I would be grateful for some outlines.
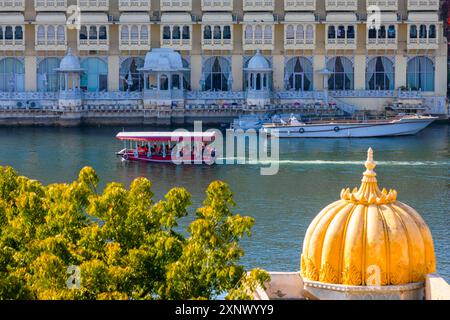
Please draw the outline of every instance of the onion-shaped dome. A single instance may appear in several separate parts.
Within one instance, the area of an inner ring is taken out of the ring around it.
[[[423,219],[413,208],[397,200],[397,192],[393,190],[379,189],[374,169],[376,165],[373,159],[373,150],[369,149],[361,186],[350,191],[348,188],[341,191],[341,200],[332,203],[323,209],[314,219],[306,232],[301,259],[301,273],[304,279],[334,284],[363,286],[368,285],[397,285],[423,281],[426,274],[435,272],[435,256],[432,238],[430,231]]]
[[[266,58],[262,55],[261,54],[259,50],[258,50],[254,56],[249,60],[246,70],[249,71],[270,71],[271,69],[270,65]]]
[[[55,70],[57,71],[64,72],[80,72],[84,70],[80,67],[80,63],[78,57],[74,56],[71,48],[68,48],[67,54],[64,56],[65,57],[61,60],[59,68]]]
[[[168,48],[155,48],[146,54],[144,65],[144,67],[139,70],[146,71],[180,71],[184,70],[181,55],[177,52],[172,49]]]

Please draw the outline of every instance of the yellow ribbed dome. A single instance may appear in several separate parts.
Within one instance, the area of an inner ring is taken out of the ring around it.
[[[351,191],[347,188],[341,191],[341,200],[332,203],[323,209],[314,219],[306,232],[301,259],[301,274],[305,279],[327,283],[350,285],[396,285],[423,281],[426,274],[435,272],[435,257],[432,237],[428,227],[422,218],[414,209],[403,203],[396,200],[398,193],[394,190],[380,190],[377,183],[372,149],[369,149],[361,186]]]

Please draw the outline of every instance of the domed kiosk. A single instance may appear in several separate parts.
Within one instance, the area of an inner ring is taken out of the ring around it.
[[[450,299],[450,287],[445,280],[437,274],[433,242],[430,230],[420,215],[411,207],[397,200],[397,192],[393,190],[380,189],[374,171],[373,150],[369,149],[362,180],[360,187],[352,190],[345,188],[341,190],[341,199],[330,204],[320,211],[310,224],[304,237],[300,272],[269,272],[271,279],[253,291],[253,298],[263,300],[291,299],[346,300],[358,299],[365,300],[380,299],[424,300]]]
[[[183,66],[181,55],[172,49],[166,48],[155,48],[146,54],[144,65],[139,71],[143,72],[144,76],[144,106],[171,106],[185,103],[184,102],[183,73],[186,70]]]
[[[341,190],[341,199],[325,207],[312,221],[305,236],[301,258],[301,273],[306,288],[317,296],[323,298],[366,298],[371,297],[387,299],[397,298],[422,299],[425,275],[435,272],[436,267],[433,243],[430,231],[423,219],[413,208],[397,200],[397,192],[393,190],[379,189],[374,169],[376,165],[373,159],[373,150],[369,149],[361,186],[352,190],[348,188]]]
[[[247,65],[247,68],[243,69],[247,72],[247,104],[250,105],[262,106],[269,105],[271,102],[270,77],[272,72],[270,65],[266,58],[258,50],[254,56],[250,59]]]
[[[59,106],[66,108],[78,108],[82,106],[82,96],[80,86],[80,79],[84,69],[81,68],[80,63],[78,57],[74,56],[71,48],[68,48],[67,53],[61,61],[59,66],[60,67],[54,70],[60,74],[59,89]]]

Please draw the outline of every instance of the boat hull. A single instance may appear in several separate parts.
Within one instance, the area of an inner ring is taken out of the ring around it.
[[[156,163],[177,164],[177,161],[172,159],[171,156],[162,157],[164,156],[156,156],[156,155],[149,157],[143,154],[136,155],[135,153],[131,152],[126,152],[126,153],[122,150],[115,155],[121,156],[122,160],[125,161]],[[209,157],[203,157],[199,160],[192,156],[192,157],[185,158],[181,159],[184,160],[179,164],[191,164],[195,165],[204,164],[214,164],[216,159]]]
[[[437,118],[430,117],[421,119],[402,119],[388,122],[368,123],[338,123],[316,124],[306,124],[271,127],[264,127],[264,131],[274,136],[281,138],[357,138],[378,137],[391,136],[412,135],[418,133],[432,123]]]

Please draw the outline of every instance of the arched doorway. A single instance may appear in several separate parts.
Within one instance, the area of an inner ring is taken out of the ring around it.
[[[93,92],[100,91],[106,91],[107,87],[108,67],[106,62],[99,58],[92,57],[85,59],[81,62],[81,66],[84,70],[81,79],[81,89],[85,91],[89,91]]]
[[[313,86],[313,67],[311,61],[310,61],[304,57],[296,57],[289,60],[286,65],[285,70],[285,76],[286,84],[288,89],[293,89],[297,91],[307,91],[312,90]]]
[[[433,61],[430,58],[422,56],[412,58],[408,63],[407,68],[407,86],[413,90],[430,91],[434,91],[435,81],[435,70]]]
[[[354,86],[354,76],[353,65],[350,59],[344,57],[338,56],[328,60],[327,67],[332,73],[329,78],[328,83],[328,88],[331,90],[353,90]]]
[[[59,76],[55,69],[59,68],[60,63],[60,59],[56,57],[50,57],[42,60],[39,64],[37,72],[37,79],[38,91],[45,92],[55,92],[59,90]]]
[[[222,57],[212,57],[207,59],[204,65],[203,71],[204,75],[205,83],[205,91],[229,91],[229,80],[231,69],[230,64],[228,60]]]
[[[16,92],[20,92],[24,91],[25,76],[25,72],[23,63],[19,59],[13,58],[5,58],[0,60],[0,91],[9,92],[11,91]]]
[[[375,57],[368,62],[366,69],[366,90],[394,90],[395,83],[394,80],[394,75],[395,75],[393,62],[389,59],[385,57]]]
[[[130,57],[123,61],[120,68],[120,91],[142,91],[144,87],[144,79],[142,73],[139,72],[138,69],[144,67],[144,59],[137,57]]]

